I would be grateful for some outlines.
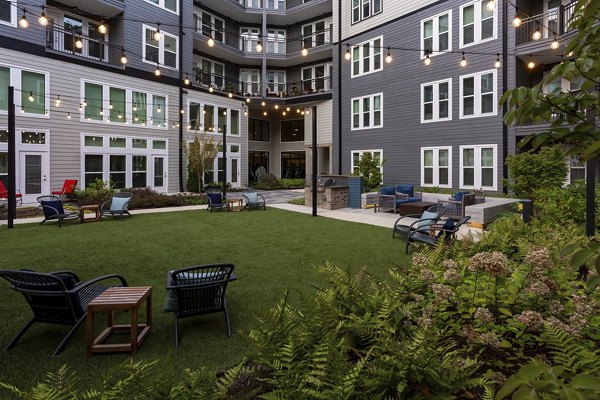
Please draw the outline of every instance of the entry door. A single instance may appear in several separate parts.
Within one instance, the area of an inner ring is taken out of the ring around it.
[[[35,203],[37,197],[43,195],[50,193],[49,180],[49,165],[48,154],[44,152],[21,152],[19,164],[19,183],[18,187],[23,195],[24,202],[29,203]]]
[[[240,167],[241,161],[239,157],[228,157],[228,169],[227,173],[228,177],[228,181],[231,183],[232,187],[241,187],[240,178],[241,174]]]
[[[167,171],[164,156],[152,156],[152,163],[153,179],[152,183],[153,185],[153,189],[159,192],[167,192]]]
[[[544,16],[545,14],[544,22],[544,26],[548,28],[544,30],[544,38],[551,38],[555,35],[561,34],[559,33],[560,28],[558,24],[559,20],[560,7],[563,0],[546,0],[544,3]]]

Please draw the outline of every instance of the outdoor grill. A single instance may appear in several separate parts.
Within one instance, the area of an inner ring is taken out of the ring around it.
[[[334,185],[336,181],[332,178],[319,178],[317,182],[317,186],[316,190],[317,194],[317,205],[322,205],[325,198],[325,190],[326,188]]]

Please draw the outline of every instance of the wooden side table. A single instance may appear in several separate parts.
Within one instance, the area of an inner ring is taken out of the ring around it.
[[[87,307],[87,357],[94,353],[117,352],[127,352],[136,353],[141,344],[152,328],[152,287],[147,285],[142,287],[112,287],[108,289],[89,303]],[[94,339],[94,330],[95,314],[101,312],[108,312],[107,327]],[[129,343],[104,344],[103,342],[113,333],[119,331],[130,331],[130,339]],[[113,319],[115,311],[129,311],[131,318],[131,324],[115,325]],[[138,324],[138,313],[140,306],[146,302],[146,324]]]
[[[80,207],[80,219],[81,223],[90,222],[96,222],[100,221],[100,206],[98,205],[85,205]],[[85,218],[85,212],[86,210],[93,211],[95,212],[95,216],[91,218]]]
[[[229,211],[239,212],[242,211],[243,207],[243,198],[239,197],[233,197],[231,198],[227,198],[227,207]]]

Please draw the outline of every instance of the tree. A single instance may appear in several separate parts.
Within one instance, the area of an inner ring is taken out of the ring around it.
[[[551,122],[546,131],[540,134],[528,136],[519,143],[520,147],[530,145],[535,149],[548,145],[562,144],[569,155],[579,155],[582,160],[591,160],[588,165],[588,198],[587,219],[588,235],[593,235],[594,230],[595,196],[592,170],[595,168],[595,161],[600,155],[600,131],[597,119],[597,110],[600,103],[600,23],[600,0],[577,0],[570,28],[576,30],[575,34],[570,38],[565,50],[565,60],[555,66],[547,76],[537,85],[531,88],[521,87],[508,90],[500,99],[501,104],[508,103],[509,110],[504,119],[506,124],[521,123],[532,121],[538,123]],[[557,89],[550,93],[544,93],[543,89],[548,83],[561,78],[581,82],[581,90],[566,92]]]
[[[380,185],[382,180],[381,167],[384,161],[373,157],[372,153],[368,152],[364,152],[360,158],[358,165],[358,173],[363,179],[363,187],[365,192],[369,192],[376,188]]]
[[[188,161],[188,169],[197,175],[198,182],[198,191],[200,192],[204,186],[203,179],[205,171],[212,169],[213,163],[219,152],[218,146],[219,142],[217,142],[210,136],[203,133],[200,134],[196,132],[193,142],[186,147],[186,153]]]

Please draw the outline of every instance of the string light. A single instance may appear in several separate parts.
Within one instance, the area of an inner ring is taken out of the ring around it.
[[[49,114],[48,110],[46,108],[45,110],[45,114],[44,112],[45,116],[46,116],[50,115]]]
[[[385,60],[387,64],[388,62],[388,64],[392,62],[392,58],[390,50],[390,48],[388,45],[388,50]]]
[[[161,108],[159,104],[157,107],[157,112],[160,113],[161,113]]]
[[[303,44],[302,48],[301,53],[302,56],[306,56],[308,55],[308,51]]]
[[[231,91],[228,92],[228,97],[231,98],[233,97],[233,92]]]
[[[486,7],[488,11],[492,11],[496,8],[496,4],[494,0],[489,0],[487,4],[486,3]]]
[[[86,98],[84,98],[83,105],[85,107],[87,107],[87,103]]]
[[[264,116],[267,116],[267,112],[265,110],[263,113]]]
[[[157,30],[153,33],[153,37],[155,41],[159,41],[161,39],[160,24],[158,21],[157,26]]]
[[[185,108],[181,107],[180,112],[182,114],[184,114],[184,109]]]
[[[154,72],[155,76],[157,76],[157,77],[161,75],[161,72],[158,64],[157,62],[157,66]]]
[[[536,65],[533,59],[532,55],[530,55],[530,60],[528,64],[527,65],[529,69],[534,69]]]
[[[57,97],[55,103],[56,107],[59,107],[61,103],[60,95],[57,95]]]
[[[259,53],[263,51],[263,47],[260,41],[259,41],[256,46],[256,52],[260,52]]]
[[[106,34],[108,30],[107,27],[104,22],[104,18],[102,18],[99,26],[98,27],[98,31],[102,34]]]
[[[190,83],[190,81],[187,73],[186,73],[184,81],[184,83],[187,87]]]
[[[501,67],[501,63],[500,61],[499,54],[497,54],[497,58],[494,64],[494,67],[498,69],[499,68]]]
[[[277,104],[276,103],[274,107],[277,111],[279,109],[279,105]]]
[[[344,56],[345,60],[348,61],[351,59],[351,55],[350,48],[349,44],[346,44],[347,48],[346,52]]]
[[[551,44],[551,49],[555,50],[559,48],[560,46],[560,44],[557,37],[555,35],[553,42]]]
[[[33,92],[31,90],[29,93],[28,99],[30,102],[34,102],[35,98],[34,100]]]
[[[462,58],[460,62],[460,66],[462,67],[466,67],[467,66],[467,62],[464,51],[462,54]]]
[[[67,119],[71,119],[71,115],[69,111],[67,114]]]
[[[126,56],[125,51],[126,50],[122,49],[122,53],[121,56],[120,61],[123,65],[127,64],[128,61]]]
[[[214,48],[215,42],[215,41],[211,34],[207,42],[207,45],[212,48],[213,46]]]
[[[246,100],[247,103],[250,103],[251,101],[250,97],[247,97]]]
[[[424,60],[424,64],[428,66],[431,64],[431,60],[428,53],[427,55],[426,53],[426,56]]]
[[[214,91],[214,89],[211,85],[208,90],[210,92],[208,93],[213,93]]]
[[[516,28],[517,28],[522,25],[522,20],[519,16],[515,16],[515,17],[512,22],[512,25]]]
[[[532,39],[536,41],[540,39],[541,39],[542,35],[540,31],[539,25],[535,24],[537,25],[536,31],[533,33],[532,38]]]
[[[26,28],[29,26],[29,23],[26,18],[26,9],[23,9],[23,14],[21,20],[19,21],[19,25],[20,27],[25,29]]]
[[[24,113],[24,109],[22,105],[20,108],[20,112],[23,113]]]
[[[83,43],[80,37],[77,37],[75,44],[75,47],[79,49],[82,49],[83,47]]]
[[[286,116],[286,111],[283,111],[282,114],[284,116]]]
[[[133,111],[137,111],[137,103],[133,103]]]
[[[39,17],[38,21],[40,24],[40,25],[44,26],[44,27],[48,25],[48,19],[46,18],[45,11],[44,13],[45,8],[46,7],[42,6],[42,12],[40,17]]]
[[[79,111],[82,111],[83,108],[81,102],[79,105]]]

